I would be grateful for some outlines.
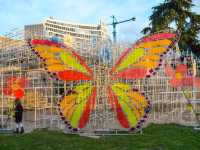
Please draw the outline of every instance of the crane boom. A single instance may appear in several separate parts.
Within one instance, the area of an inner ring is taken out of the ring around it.
[[[133,18],[121,21],[117,21],[113,23],[110,24],[106,24],[109,25],[118,24],[131,21],[135,21],[135,17],[133,17]]]
[[[119,24],[131,21],[135,21],[135,17],[133,17],[130,19],[119,21],[118,22],[116,18],[113,14],[111,17],[112,17],[112,23],[106,25],[112,25],[113,29],[113,40],[115,44],[117,40],[116,39],[116,32],[117,34],[116,29],[116,25]]]

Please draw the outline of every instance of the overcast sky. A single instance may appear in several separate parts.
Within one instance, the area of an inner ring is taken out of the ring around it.
[[[52,16],[57,19],[76,22],[94,24],[98,23],[100,19],[109,24],[112,20],[110,16],[115,15],[119,21],[121,20],[128,19],[132,17],[136,17],[136,21],[127,23],[121,24],[117,27],[118,40],[125,41],[134,41],[142,36],[140,32],[143,28],[149,24],[149,17],[152,12],[152,7],[155,6],[164,1],[165,0],[0,0],[0,35],[4,34],[10,30],[14,28],[23,28],[24,25],[29,24],[34,24],[42,22],[46,17]],[[192,0],[196,6],[192,9],[196,12],[200,14],[200,0]],[[112,31],[111,26],[108,30]]]

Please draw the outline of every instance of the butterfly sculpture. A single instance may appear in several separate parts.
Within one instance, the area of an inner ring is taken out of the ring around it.
[[[93,111],[95,111],[97,105],[96,102],[98,99],[97,95],[100,93],[105,92],[107,97],[105,98],[110,106],[110,110],[113,111],[121,127],[131,131],[140,128],[146,119],[151,107],[150,102],[145,94],[141,92],[137,89],[133,89],[131,82],[137,80],[147,78],[155,74],[161,64],[162,59],[169,49],[173,47],[179,38],[179,33],[170,30],[149,35],[144,37],[139,40],[130,48],[124,51],[116,62],[114,66],[107,70],[103,77],[108,82],[102,83],[100,87],[97,79],[99,74],[94,72],[94,68],[90,67],[82,57],[70,47],[67,46],[61,43],[54,42],[46,39],[35,39],[31,40],[30,45],[32,49],[44,62],[46,70],[52,75],[58,79],[73,84],[72,89],[68,90],[67,94],[65,95],[59,100],[58,105],[61,117],[64,121],[69,129],[76,131],[85,127],[87,124]],[[105,91],[101,90],[106,89]]]
[[[4,96],[5,95],[7,95],[15,97],[15,99],[21,99],[25,94],[25,87],[27,86],[28,82],[28,80],[26,78],[22,77],[14,77],[16,76],[7,78],[6,86],[3,89]]]
[[[171,86],[175,88],[182,87],[193,87],[200,88],[200,79],[199,77],[195,77],[191,75],[188,75],[188,69],[187,65],[183,64],[178,64],[176,67],[176,69],[174,69],[171,67],[172,66],[166,65],[165,70],[165,74],[170,77],[171,77],[170,81],[169,82]]]
[[[169,84],[171,87],[176,88],[181,88],[183,94],[187,101],[187,109],[191,111],[196,113],[196,112],[191,102],[191,98],[190,93],[191,92],[187,91],[187,88],[196,88],[200,89],[200,78],[193,75],[188,75],[188,70],[189,70],[187,65],[183,64],[178,64],[174,70],[170,65],[166,64],[165,69],[165,73],[169,78],[170,76]]]

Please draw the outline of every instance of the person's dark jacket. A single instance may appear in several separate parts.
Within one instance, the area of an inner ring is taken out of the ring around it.
[[[18,101],[15,105],[15,122],[18,123],[22,122],[23,112],[23,107],[21,103],[19,102]]]

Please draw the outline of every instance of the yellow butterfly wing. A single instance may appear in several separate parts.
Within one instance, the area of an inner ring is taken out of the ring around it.
[[[127,128],[132,130],[139,129],[147,117],[147,115],[150,110],[150,102],[146,96],[137,89],[133,89],[130,85],[130,80],[141,79],[148,77],[154,74],[161,64],[162,58],[169,50],[171,48],[175,45],[179,38],[179,33],[172,31],[165,31],[146,36],[137,41],[132,47],[128,49],[123,52],[114,66],[110,71],[111,77],[114,80],[112,85],[109,86],[107,90],[108,92],[108,99],[112,109],[116,112],[116,116],[118,120],[122,127]],[[127,83],[121,83],[124,81]]]
[[[142,93],[138,92],[138,90],[134,89],[132,89],[130,85],[122,83],[116,83],[106,89],[108,90],[108,96],[110,103],[112,106],[113,110],[115,110],[117,118],[122,127],[127,128],[128,128],[131,130],[135,130],[136,128],[140,128],[141,126],[144,122],[147,117],[147,114],[150,110],[150,103],[146,96]]]
[[[171,31],[165,31],[167,32],[156,33],[142,38],[132,46],[132,48],[127,49],[120,57],[117,62],[114,66],[111,71],[113,78],[126,79],[141,79],[147,77],[151,77],[149,76],[155,73],[155,72],[161,64],[162,58],[169,50],[169,49],[173,47],[179,38],[179,33],[178,33]]]

